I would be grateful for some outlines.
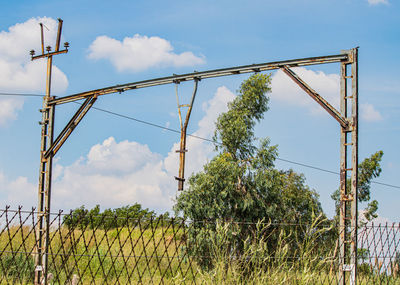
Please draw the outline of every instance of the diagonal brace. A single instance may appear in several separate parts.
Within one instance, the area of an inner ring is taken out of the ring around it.
[[[50,156],[54,156],[65,142],[68,138],[75,128],[81,121],[86,114],[93,105],[97,99],[97,98],[96,94],[86,99],[65,127],[58,136],[54,142],[48,149],[44,154],[44,158],[46,159]]]
[[[344,129],[348,129],[349,125],[348,120],[345,118],[331,105],[321,96],[309,86],[295,73],[287,66],[282,66],[281,69],[284,72],[298,85],[308,94],[320,105],[335,119],[339,122],[339,123]]]

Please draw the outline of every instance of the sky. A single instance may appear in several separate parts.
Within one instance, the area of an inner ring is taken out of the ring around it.
[[[63,96],[104,87],[171,75],[242,65],[308,57],[339,54],[343,50],[359,46],[359,95],[360,105],[359,162],[379,150],[383,150],[382,173],[375,181],[396,186],[390,187],[375,183],[371,184],[372,199],[379,201],[379,222],[397,222],[398,218],[400,155],[398,149],[400,141],[400,80],[398,75],[400,40],[400,2],[392,0],[321,0],[175,1],[21,1],[4,1],[0,21],[0,95],[0,160],[0,207],[21,205],[29,209],[37,206],[37,192],[40,150],[41,97],[14,96],[4,94],[43,94],[45,90],[46,60],[30,61],[29,50],[40,50],[40,22],[45,25],[45,42],[54,48],[58,17],[64,20],[62,42],[70,42],[69,53],[53,57],[52,95]],[[93,108],[87,115],[55,157],[52,190],[52,211],[73,209],[82,205],[90,208],[99,203],[102,209],[137,203],[158,212],[171,211],[177,193],[178,153],[179,134],[137,122],[126,116],[173,129],[179,130],[174,84],[103,96],[96,101],[95,107],[123,115],[119,117]],[[318,192],[323,209],[331,217],[334,213],[334,203],[330,196],[340,183],[338,175],[291,163],[286,160],[335,172],[339,171],[340,151],[339,147],[340,129],[339,124],[293,83],[280,71],[273,71],[269,110],[256,128],[257,138],[269,137],[273,145],[278,145],[279,157],[275,166],[280,169],[292,169],[305,175],[307,185]],[[188,132],[207,139],[212,139],[215,121],[220,113],[226,111],[228,102],[234,99],[240,84],[250,75],[237,75],[200,81]],[[339,63],[294,69],[308,84],[336,107],[339,100]],[[203,140],[188,138],[186,177],[200,170],[215,154],[213,145]],[[56,134],[63,128],[79,105],[69,102],[56,108]],[[186,82],[177,86],[181,103],[189,103],[194,82]]]

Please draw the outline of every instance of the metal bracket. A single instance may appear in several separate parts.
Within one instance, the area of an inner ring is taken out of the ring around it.
[[[188,150],[186,148],[186,136],[187,128],[195,98],[197,91],[198,83],[199,79],[195,77],[194,82],[194,87],[192,95],[190,104],[179,104],[178,87],[179,83],[175,83],[176,96],[177,102],[179,119],[180,123],[181,131],[180,145],[180,149],[175,152],[180,153],[179,168],[179,177],[174,177],[179,181],[178,186],[178,191],[182,191],[183,189],[185,179],[184,178],[185,159],[185,155]],[[183,124],[181,110],[182,107],[188,107],[187,111],[184,124]]]

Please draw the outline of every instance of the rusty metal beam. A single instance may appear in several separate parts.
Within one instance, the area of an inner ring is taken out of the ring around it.
[[[358,228],[358,48],[352,50],[352,57],[353,61],[351,65],[351,84],[352,88],[351,99],[352,120],[351,133],[352,145],[351,164],[352,170],[350,191],[353,199],[351,202],[350,210],[351,222],[351,231],[350,236],[351,240],[350,247],[350,259],[351,269],[350,284],[355,285],[357,284],[357,259],[358,251],[357,253],[358,242],[357,238]]]
[[[340,285],[346,285],[346,276],[344,266],[346,264],[346,257],[347,249],[345,241],[347,237],[347,226],[346,213],[348,208],[347,205],[348,203],[344,197],[347,197],[348,193],[347,180],[347,161],[348,133],[345,128],[341,127],[340,138],[340,187],[339,189],[340,193],[339,216],[339,269],[338,276],[339,274],[338,283]],[[347,117],[348,112],[347,103],[347,64],[342,62],[340,71],[340,108],[342,116]]]
[[[44,155],[45,160],[46,159],[51,156],[54,157],[55,155],[71,134],[76,127],[87,113],[93,105],[97,99],[97,96],[93,96],[88,98],[87,98],[74,115],[65,127],[60,133],[54,142],[47,150]]]
[[[176,75],[130,83],[124,84],[88,91],[54,99],[49,101],[50,105],[62,104],[79,100],[89,97],[95,94],[99,96],[116,93],[121,93],[125,91],[136,89],[187,81],[192,81],[196,79],[202,79],[248,73],[279,69],[283,66],[293,67],[340,62],[348,60],[348,54],[336,55],[324,56],[290,60],[272,62],[234,67],[190,73],[182,75]]]
[[[344,285],[349,284],[353,285],[357,284],[357,248],[358,214],[358,117],[358,51],[357,48],[343,52],[349,54],[349,61],[341,63],[340,84],[340,89],[341,115],[346,118],[349,123],[348,128],[341,128],[340,151],[340,199],[339,242],[340,247],[339,260],[338,284]],[[348,75],[348,67],[351,66],[351,76]],[[351,79],[351,85],[347,84],[349,79]],[[351,156],[347,155],[351,148]],[[351,89],[351,95],[348,94]],[[350,179],[347,178],[350,173]]]
[[[67,53],[68,51],[68,49],[66,49],[59,51],[51,52],[36,56],[32,56],[31,60],[32,59],[33,60],[41,58],[47,58],[51,56],[60,54]]]
[[[346,118],[342,116],[336,108],[335,108],[326,100],[315,91],[308,85],[294,72],[287,66],[280,67],[282,68],[280,69],[284,72],[301,88],[313,99],[329,113],[334,119],[338,121],[341,126],[346,129],[348,128],[348,122]]]
[[[181,129],[180,149],[175,152],[179,152],[179,176],[174,178],[178,181],[178,191],[182,191],[184,186],[185,178],[184,179],[185,161],[185,155],[187,151],[186,147],[187,129],[192,109],[197,92],[198,84],[199,79],[194,79],[194,87],[192,95],[190,104],[186,105],[180,105],[179,100],[177,89],[176,90],[176,94],[178,107],[178,111]],[[185,119],[185,123],[182,122],[181,107],[188,107]]]

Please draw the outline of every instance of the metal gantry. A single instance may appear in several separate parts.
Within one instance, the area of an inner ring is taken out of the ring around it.
[[[50,52],[49,46],[45,54],[42,27],[42,54],[34,57],[31,50],[32,60],[47,57],[47,80],[46,95],[43,100],[42,118],[41,149],[37,214],[39,219],[37,227],[38,241],[35,274],[35,284],[47,284],[47,264],[49,229],[49,214],[51,202],[51,188],[52,160],[73,131],[93,105],[99,96],[103,95],[120,93],[131,90],[161,85],[191,81],[195,82],[191,103],[184,106],[189,107],[184,124],[180,115],[181,130],[180,159],[180,169],[177,179],[179,183],[178,189],[183,190],[185,156],[186,148],[186,132],[196,93],[198,81],[209,78],[280,69],[286,74],[333,117],[340,125],[341,130],[340,147],[340,214],[339,237],[339,271],[338,279],[340,284],[356,284],[357,264],[357,192],[358,178],[357,174],[358,162],[358,49],[344,50],[341,54],[263,63],[212,70],[165,77],[118,85],[84,92],[58,98],[50,97],[52,59],[53,55],[67,52],[68,43],[64,44],[67,49],[59,51],[62,23],[60,19],[55,52]],[[340,62],[341,69],[340,84],[340,111],[337,110],[320,95],[302,80],[292,69],[294,67],[314,65]],[[53,139],[55,106],[83,99],[85,100],[55,140]],[[178,110],[182,107],[178,102]],[[347,153],[351,150],[350,158]],[[350,79],[352,84],[347,84]]]

